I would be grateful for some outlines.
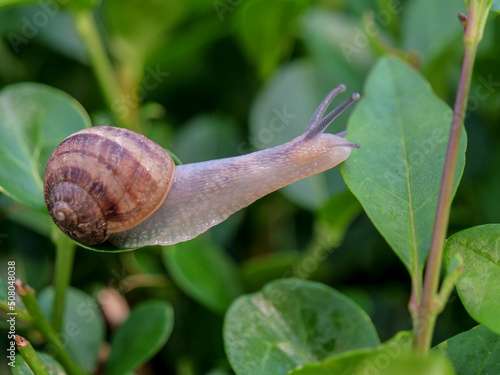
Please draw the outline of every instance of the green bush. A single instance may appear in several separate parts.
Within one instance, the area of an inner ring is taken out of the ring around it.
[[[259,0],[121,1],[5,0],[0,2],[0,255],[2,330],[0,372],[18,374],[132,374],[140,368],[144,373],[190,375],[427,374],[500,374],[500,192],[499,73],[498,1],[471,0],[365,1]],[[348,129],[348,140],[361,144],[341,166],[301,180],[261,199],[195,239],[170,246],[149,246],[127,252],[109,245],[79,246],[60,232],[50,220],[43,198],[43,173],[50,154],[65,137],[81,129],[99,125],[126,127],[152,138],[184,164],[245,154],[285,143],[301,134],[322,98],[341,82],[362,97],[328,128],[332,134]]]

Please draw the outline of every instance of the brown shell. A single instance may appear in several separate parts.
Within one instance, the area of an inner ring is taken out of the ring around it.
[[[159,145],[140,134],[120,128],[102,126],[83,130],[68,137],[55,149],[46,166],[44,181],[44,190],[45,202],[53,220],[64,233],[78,242],[90,245],[103,242],[113,233],[129,229],[148,217],[163,203],[174,180],[175,164],[169,154]]]

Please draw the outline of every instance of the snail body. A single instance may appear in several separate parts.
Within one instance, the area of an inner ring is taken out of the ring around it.
[[[79,242],[90,245],[108,240],[114,245],[121,248],[131,248],[152,245],[169,245],[188,240],[197,236],[263,196],[292,183],[336,166],[350,155],[351,148],[360,146],[348,142],[342,137],[322,132],[351,103],[360,97],[357,93],[322,119],[326,109],[335,95],[346,88],[342,85],[331,92],[320,105],[303,134],[282,145],[240,156],[183,165],[175,167],[171,157],[159,146],[141,135],[124,129],[105,127],[96,127],[78,132],[64,140],[49,159],[44,180],[45,201],[55,223],[68,235]],[[114,186],[106,189],[101,181],[104,177]],[[78,171],[82,164],[86,164],[93,172]],[[78,220],[76,211],[84,211]],[[83,183],[78,185],[78,179],[83,179]],[[122,137],[128,141],[121,142]]]

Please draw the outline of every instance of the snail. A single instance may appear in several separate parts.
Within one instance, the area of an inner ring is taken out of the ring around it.
[[[88,245],[95,245],[108,240],[118,248],[133,248],[151,245],[170,245],[193,238],[226,219],[232,214],[264,196],[296,181],[332,168],[348,158],[352,149],[360,146],[347,141],[340,135],[324,133],[325,129],[342,111],[360,97],[356,92],[347,100],[323,118],[326,109],[337,94],[345,90],[345,85],[340,85],[328,94],[312,117],[304,133],[291,141],[275,147],[240,156],[176,166],[168,153],[159,145],[140,134],[120,128],[100,126],[82,130],[71,135],[62,141],[49,158],[44,175],[44,196],[46,205],[53,221],[64,233],[76,241]]]

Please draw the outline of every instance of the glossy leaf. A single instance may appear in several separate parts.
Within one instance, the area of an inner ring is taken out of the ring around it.
[[[464,269],[457,283],[457,289],[463,304],[471,317],[500,335],[500,224],[490,224],[470,228],[452,235],[445,244],[444,257],[445,263],[448,268],[452,259],[457,254],[462,257]]]
[[[36,353],[40,359],[43,363],[49,375],[66,375],[67,373],[59,363],[59,362],[49,355],[45,353],[36,351]],[[33,373],[22,356],[23,355],[17,354],[15,358],[15,367],[12,368],[12,375],[32,375]]]
[[[238,269],[229,257],[222,249],[202,237],[163,248],[163,258],[171,276],[179,287],[187,294],[206,307],[218,313],[223,313],[235,298],[242,294],[241,282],[238,277]]]
[[[150,359],[163,347],[171,333],[173,326],[174,318],[172,306],[165,301],[157,300],[150,300],[134,308],[127,320],[120,326],[111,341],[111,350],[105,366],[107,375],[123,375],[133,371]]]
[[[234,302],[226,314],[224,330],[224,337],[226,352],[234,370],[239,375],[264,375],[285,374],[298,365],[321,360],[338,353],[353,349],[375,347],[379,342],[376,332],[368,316],[354,303],[338,292],[322,284],[294,279],[283,279],[269,284],[260,292],[250,295],[242,296]]]
[[[477,326],[468,331],[459,334],[441,343],[432,350],[434,352],[439,352],[447,355],[454,367],[457,375],[481,375],[500,374],[500,336],[483,326]]]
[[[42,184],[45,165],[51,153],[64,138],[74,132],[90,126],[90,121],[88,115],[76,100],[60,90],[36,83],[19,83],[7,87],[0,91],[0,190],[14,200],[31,209],[41,211],[46,210],[43,198]]]
[[[373,348],[357,349],[338,354],[328,358],[320,362],[314,362],[300,366],[289,372],[290,375],[320,375],[324,374],[349,375],[377,373],[388,368],[390,363],[395,360],[409,354],[411,350],[412,335],[411,332],[400,332],[392,339],[380,346]]]
[[[327,360],[321,363],[306,365],[288,373],[291,375],[365,375],[369,374],[386,375],[454,375],[455,373],[450,363],[444,358],[435,356],[426,358],[413,355],[400,355],[396,356],[390,351],[386,351],[383,349],[375,349],[371,350],[360,350],[349,352]]]
[[[95,300],[84,292],[75,288],[67,288],[64,317],[62,327],[61,340],[76,363],[89,372],[93,370],[97,364],[99,349],[104,340],[105,326],[103,317]],[[38,302],[43,313],[49,320],[52,312],[54,293],[52,288],[46,288],[38,295]]]
[[[113,253],[128,252],[133,251],[139,248],[140,247],[132,248],[121,248],[116,246],[112,244],[108,241],[106,241],[102,243],[94,245],[90,245],[82,244],[78,242],[75,241],[76,244],[83,248],[94,251],[98,252]]]
[[[370,75],[363,98],[357,105],[348,125],[349,138],[361,144],[361,149],[355,151],[341,166],[341,171],[348,186],[361,203],[371,220],[411,273],[421,272],[429,248],[442,174],[452,113],[448,105],[433,94],[423,77],[401,60],[389,56],[379,60]],[[464,169],[465,133],[460,146],[454,190]]]

